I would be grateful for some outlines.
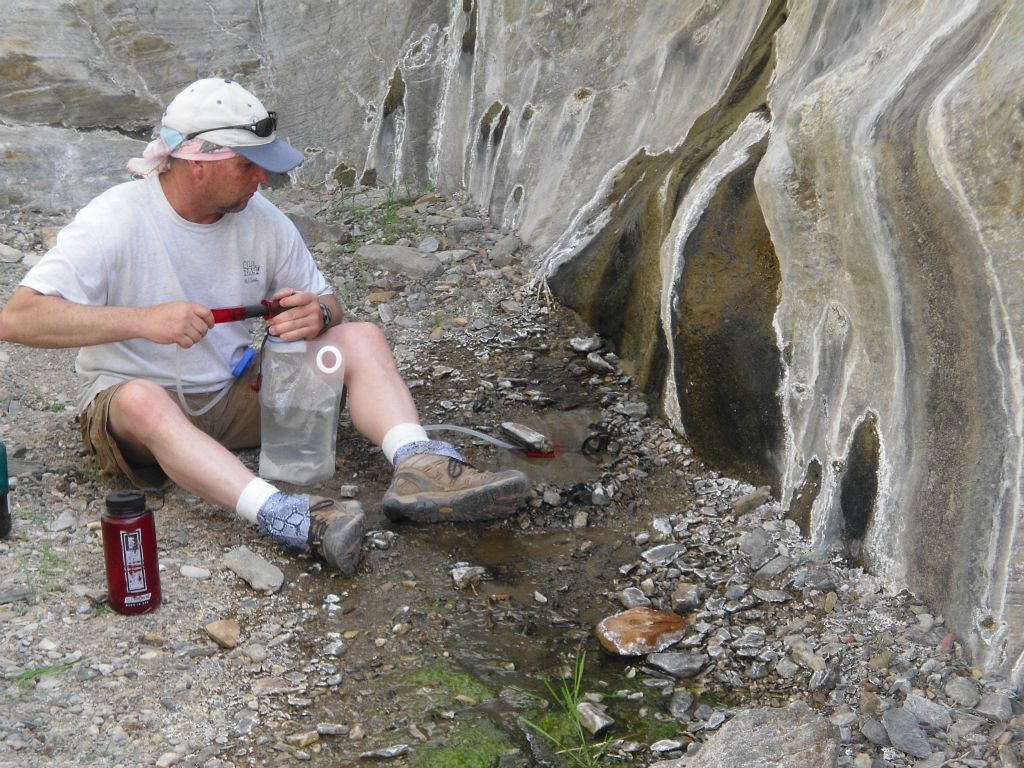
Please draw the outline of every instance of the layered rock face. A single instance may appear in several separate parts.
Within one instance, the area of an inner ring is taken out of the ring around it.
[[[1024,142],[1024,11],[1018,3],[939,0],[740,0],[555,4],[474,0],[318,4],[215,2],[166,5],[150,0],[112,6],[76,0],[10,0],[0,41],[0,203],[70,210],[124,175],[124,160],[141,150],[166,101],[189,80],[214,74],[237,76],[280,115],[282,134],[307,154],[297,182],[394,184],[399,193],[462,188],[536,249],[536,273],[610,341],[675,425],[716,467],[769,486],[824,551],[840,550],[929,599],[969,643],[981,667],[1024,681],[1024,544],[1020,541],[1023,389],[1018,348],[1024,317],[1022,146]]]

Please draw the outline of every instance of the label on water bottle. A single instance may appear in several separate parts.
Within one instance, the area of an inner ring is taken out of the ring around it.
[[[120,531],[122,556],[127,592],[132,593],[144,592],[147,588],[144,559],[142,549],[142,533],[140,529],[130,531]],[[140,596],[131,602],[139,602]],[[126,598],[125,603],[130,603]]]

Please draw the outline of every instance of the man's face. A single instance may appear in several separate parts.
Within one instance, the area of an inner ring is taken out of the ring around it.
[[[242,211],[263,182],[267,181],[268,175],[266,170],[240,155],[225,160],[211,161],[205,163],[206,172],[203,187],[207,203],[211,210],[221,214],[234,213]]]

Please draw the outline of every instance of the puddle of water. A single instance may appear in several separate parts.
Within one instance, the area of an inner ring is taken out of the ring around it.
[[[618,532],[598,527],[590,527],[580,531],[562,530],[551,532],[518,532],[505,528],[491,528],[468,525],[443,525],[433,527],[400,529],[413,549],[436,553],[448,567],[458,562],[484,567],[488,574],[472,593],[487,598],[508,598],[524,606],[544,607],[535,600],[535,593],[548,591],[555,571],[560,566],[568,570],[566,581],[575,589],[581,587],[592,589],[610,577],[607,553],[620,548],[623,540]]]
[[[589,425],[600,423],[601,415],[598,411],[581,408],[568,411],[537,411],[517,415],[514,420],[546,436],[565,450],[555,458],[530,458],[519,452],[507,450],[497,450],[494,462],[495,469],[513,468],[525,472],[533,482],[561,486],[594,481],[600,478],[600,470],[604,457],[600,455],[590,456],[583,454],[583,444],[593,432]],[[495,428],[495,435],[505,439]]]

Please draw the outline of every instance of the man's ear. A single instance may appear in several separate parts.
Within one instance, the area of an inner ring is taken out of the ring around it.
[[[194,180],[197,181],[201,180],[205,175],[207,163],[203,161],[191,160],[186,160],[190,177]]]

